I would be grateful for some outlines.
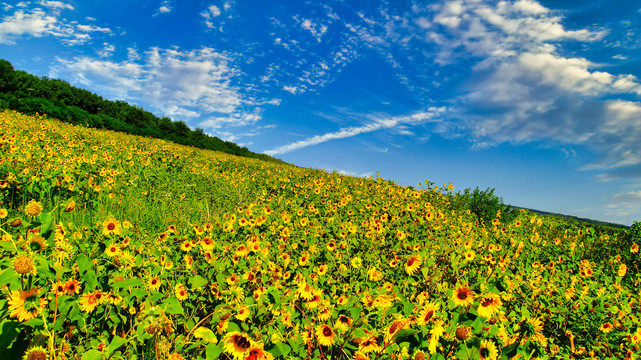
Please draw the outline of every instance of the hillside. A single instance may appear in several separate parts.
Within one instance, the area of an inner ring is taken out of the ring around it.
[[[14,69],[13,65],[7,61],[0,59],[0,109],[11,109],[27,114],[46,114],[54,118],[73,124],[79,124],[94,128],[114,130],[137,135],[167,140],[186,145],[269,161],[282,162],[267,155],[255,153],[230,141],[224,141],[216,137],[205,134],[203,129],[192,130],[182,121],[173,121],[167,117],[160,118],[138,106],[132,105],[120,100],[116,101],[107,100],[86,90],[75,87],[62,80],[37,77],[24,71]]]
[[[451,190],[426,184],[423,189],[404,188],[381,178],[363,179],[240,157],[112,131],[92,129],[5,110],[0,115],[0,147],[5,155],[0,160],[0,286],[0,359],[61,359],[436,359],[631,358],[640,350],[641,276],[637,233],[614,229],[586,227],[576,222],[544,217],[522,210],[509,219],[495,215],[491,221],[481,221],[475,213],[455,202]]]

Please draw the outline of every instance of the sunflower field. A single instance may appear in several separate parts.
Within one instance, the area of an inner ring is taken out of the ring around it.
[[[428,180],[417,188],[402,187],[381,178],[357,178],[186,147],[167,142],[66,124],[44,117],[5,111],[0,114],[0,359],[175,359],[396,359],[632,359],[641,355],[641,286],[639,240],[628,232],[586,227],[577,222],[546,218],[524,211],[509,219],[499,213],[488,223],[453,202],[453,185],[436,186]]]

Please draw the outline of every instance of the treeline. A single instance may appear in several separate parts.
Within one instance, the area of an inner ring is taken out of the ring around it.
[[[15,110],[27,114],[43,114],[69,123],[107,129],[166,140],[186,145],[269,161],[282,162],[267,155],[255,153],[230,141],[224,141],[216,137],[205,134],[202,128],[190,129],[184,121],[173,121],[167,117],[160,118],[138,106],[131,105],[124,101],[109,101],[87,90],[75,87],[64,81],[45,77],[41,78],[20,70],[15,70],[10,62],[0,59],[0,110],[7,109]]]

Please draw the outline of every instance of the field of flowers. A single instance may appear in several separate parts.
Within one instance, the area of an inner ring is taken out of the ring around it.
[[[381,178],[364,179],[237,157],[114,132],[94,130],[8,111],[0,113],[0,358],[5,359],[355,359],[459,359],[636,358],[641,340],[641,282],[638,240],[621,231],[586,228],[574,223],[545,219],[523,211],[507,222],[499,214],[488,224],[452,204],[452,185],[437,187],[428,181],[417,188],[402,187]]]

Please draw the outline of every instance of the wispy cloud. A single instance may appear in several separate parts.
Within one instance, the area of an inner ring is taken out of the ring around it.
[[[111,33],[110,29],[89,25],[78,24],[74,22],[69,22],[60,18],[60,12],[63,10],[74,10],[73,6],[64,3],[59,1],[42,1],[37,4],[45,8],[37,7],[30,9],[21,9],[15,10],[12,14],[4,16],[0,22],[0,44],[15,45],[16,40],[24,36],[37,37],[52,36],[58,38],[63,44],[70,45],[78,45],[86,43],[92,38],[90,34],[94,32]],[[29,4],[24,4],[26,8]]]
[[[337,131],[315,136],[288,144],[277,147],[271,150],[265,151],[265,153],[271,156],[284,154],[296,150],[334,140],[353,137],[361,134],[374,132],[383,129],[393,129],[398,128],[397,130],[403,131],[402,126],[407,125],[414,125],[431,121],[437,121],[439,117],[445,112],[445,108],[431,108],[426,111],[421,111],[407,116],[387,117],[372,118],[368,124],[343,128]]]

